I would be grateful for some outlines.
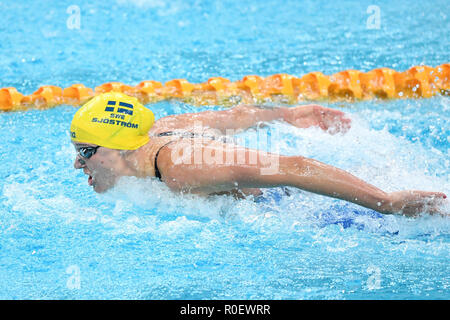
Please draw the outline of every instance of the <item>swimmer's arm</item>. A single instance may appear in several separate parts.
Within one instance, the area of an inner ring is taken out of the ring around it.
[[[254,105],[240,105],[231,109],[219,111],[207,111],[196,113],[190,113],[165,117],[157,121],[152,132],[183,129],[188,130],[194,130],[195,126],[206,127],[218,130],[223,134],[228,134],[233,131],[247,129],[261,123],[277,120],[284,121],[300,128],[306,128],[312,126],[318,126],[324,130],[328,130],[332,127],[331,133],[348,130],[351,122],[350,119],[346,118],[344,113],[340,111],[316,105],[308,105],[293,107],[265,107]]]
[[[275,158],[271,159],[269,154],[264,154],[255,150],[246,150],[246,159],[258,159],[257,164],[253,165],[244,164],[218,165],[209,165],[205,164],[197,165],[184,164],[172,166],[166,173],[176,179],[168,185],[184,191],[203,193],[211,191],[217,192],[229,190],[233,188],[265,188],[285,186],[295,187],[307,191],[352,202],[378,211],[388,200],[388,194],[377,188],[361,180],[347,172],[315,160],[299,156],[288,157],[284,156],[278,156],[278,160]],[[270,171],[271,165],[274,170]]]
[[[315,160],[299,156],[280,156],[250,149],[244,149],[246,163],[251,163],[250,159],[257,159],[256,164],[208,164],[204,162],[200,164],[190,164],[174,163],[166,156],[163,169],[166,183],[171,189],[176,190],[197,193],[206,193],[226,191],[237,188],[261,188],[285,186],[290,186],[318,194],[348,201],[385,214],[400,213],[413,215],[426,210],[430,213],[438,212],[437,205],[447,196],[439,192],[411,191],[411,190],[387,193],[345,171]],[[236,156],[236,149],[231,149],[224,152],[229,158]],[[202,147],[203,154],[211,154],[210,147]]]

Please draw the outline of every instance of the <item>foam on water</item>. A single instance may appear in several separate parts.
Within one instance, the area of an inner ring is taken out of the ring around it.
[[[7,158],[13,150],[20,164],[2,172],[0,241],[2,248],[2,284],[11,274],[23,280],[2,291],[2,297],[41,298],[283,298],[331,298],[390,297],[443,297],[448,287],[448,261],[450,218],[438,216],[426,216],[415,218],[382,215],[356,205],[291,188],[289,197],[278,188],[266,193],[265,201],[237,200],[227,196],[202,197],[188,194],[174,194],[162,183],[154,179],[123,178],[114,189],[103,195],[96,195],[85,181],[86,177],[72,168],[75,151],[68,141],[64,121],[52,127],[53,133],[42,151],[31,151],[40,143],[39,139],[27,141],[29,135],[16,135],[9,147],[1,146],[1,154]],[[415,188],[450,193],[446,146],[431,147],[432,139],[418,141],[406,134],[396,134],[397,124],[376,128],[379,117],[401,121],[402,111],[397,102],[384,105],[384,112],[364,103],[348,111],[353,121],[352,129],[346,134],[331,135],[317,128],[299,129],[280,122],[274,123],[268,128],[251,129],[237,137],[251,141],[269,132],[276,140],[281,153],[311,157],[346,170],[387,191]],[[53,116],[60,117],[61,111],[50,110],[40,113],[48,119],[44,122],[35,118],[33,113],[2,115],[3,123],[11,129],[19,122],[6,120],[20,118],[33,136],[51,126]],[[75,291],[67,289],[65,269],[74,264],[81,269],[83,286]],[[180,112],[179,108],[190,110],[190,106],[163,104],[153,106],[156,113]],[[381,287],[375,290],[369,279],[379,273]],[[62,109],[62,115],[69,119],[75,110]],[[442,105],[447,101],[437,99],[428,103]],[[414,126],[419,124],[412,117],[406,124]],[[423,282],[422,272],[432,279]],[[443,209],[449,214],[448,200]],[[375,108],[371,114],[364,108]]]

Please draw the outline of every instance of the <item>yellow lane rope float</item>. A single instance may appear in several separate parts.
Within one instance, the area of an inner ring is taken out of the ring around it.
[[[117,82],[105,83],[93,89],[86,87],[82,84],[75,84],[65,89],[51,85],[43,86],[30,95],[22,95],[15,87],[0,88],[0,111],[11,111],[33,109],[47,109],[61,104],[79,106],[94,96],[106,92],[113,91],[120,92],[138,98],[140,102],[146,104],[165,100],[176,99],[196,105],[219,105],[230,106],[239,103],[261,103],[274,102],[292,104],[304,101],[337,100],[346,100],[353,101],[380,98],[384,99],[407,98],[427,98],[437,94],[450,95],[450,64],[446,63],[436,67],[422,66],[415,66],[403,72],[399,72],[388,68],[379,68],[364,73],[356,70],[347,70],[329,76],[319,72],[312,72],[299,78],[286,74],[278,74],[265,77],[254,75],[245,76],[242,80],[233,82],[223,77],[214,77],[203,83],[193,84],[184,79],[174,79],[163,84],[157,81],[142,81],[136,87]]]

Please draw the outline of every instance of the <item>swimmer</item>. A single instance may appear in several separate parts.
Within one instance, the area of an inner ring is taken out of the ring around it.
[[[317,126],[331,134],[344,133],[351,127],[351,121],[343,112],[316,105],[308,105],[293,107],[265,107],[253,105],[241,105],[222,111],[208,111],[167,116],[155,121],[153,113],[134,98],[121,93],[111,92],[96,96],[82,106],[76,113],[72,121],[70,131],[72,142],[77,152],[74,167],[83,170],[88,177],[88,182],[96,192],[101,193],[113,187],[121,176],[157,177],[173,191],[207,195],[224,193],[242,197],[261,194],[260,188],[267,188],[285,186],[294,187],[318,194],[348,201],[385,214],[401,214],[411,216],[421,213],[439,213],[439,206],[446,197],[445,193],[409,190],[387,193],[343,170],[300,155],[288,156],[238,146],[220,138],[262,123],[279,120],[300,128]]]

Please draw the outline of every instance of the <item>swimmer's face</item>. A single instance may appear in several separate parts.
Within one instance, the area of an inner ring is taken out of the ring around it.
[[[83,157],[79,154],[80,148],[87,147],[97,147],[96,145],[81,143],[74,143],[77,154],[74,164],[75,169],[83,169],[83,171],[88,177],[88,184],[92,186],[96,192],[101,193],[106,191],[114,186],[116,182],[123,174],[124,162],[119,150],[110,149],[102,147],[97,148],[94,154],[88,158]]]

